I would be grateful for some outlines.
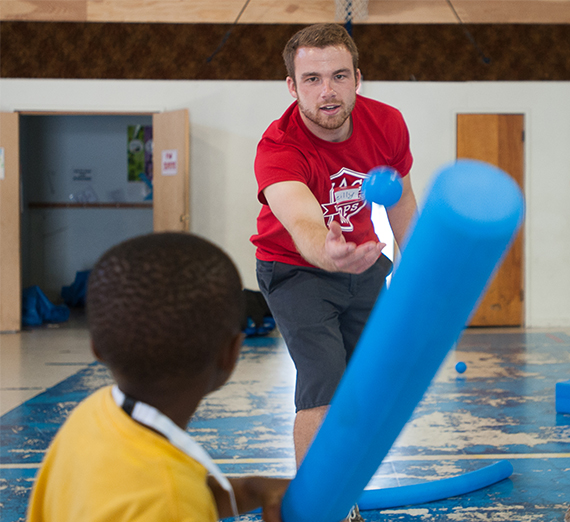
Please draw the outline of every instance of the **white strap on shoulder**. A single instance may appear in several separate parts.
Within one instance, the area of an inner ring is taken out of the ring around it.
[[[229,481],[205,450],[196,442],[192,438],[187,432],[183,430],[168,417],[155,408],[145,403],[137,401],[130,415],[133,419],[146,426],[155,430],[163,435],[176,447],[204,466],[207,470],[216,480],[224,490],[228,492],[234,517],[239,517],[234,491]],[[114,399],[118,406],[122,408],[125,402],[126,396],[115,384],[112,389],[112,394]]]

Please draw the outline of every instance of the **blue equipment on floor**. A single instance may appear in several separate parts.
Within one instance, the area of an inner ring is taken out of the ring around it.
[[[84,307],[86,298],[87,286],[90,270],[85,271],[80,271],[76,272],[75,280],[71,285],[62,287],[61,296],[68,307]]]
[[[275,329],[276,325],[275,321],[267,304],[261,292],[247,289],[243,289],[243,293],[245,301],[246,316],[243,331],[247,337],[263,336],[268,334]]]
[[[36,284],[23,290],[22,303],[22,322],[24,326],[38,326],[44,323],[60,323],[69,320],[70,310],[66,305],[54,305]]]
[[[364,491],[358,502],[360,510],[377,510],[431,502],[469,493],[496,483],[511,476],[513,472],[513,465],[508,461],[502,460],[477,470],[453,477],[403,486],[369,490]]]
[[[570,380],[556,383],[556,402],[555,400],[556,408],[557,413],[570,413]]]

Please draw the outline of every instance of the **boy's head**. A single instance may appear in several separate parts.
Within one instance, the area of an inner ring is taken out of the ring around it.
[[[237,269],[227,255],[211,243],[196,236],[184,233],[157,233],[128,240],[112,248],[101,257],[91,272],[87,295],[88,322],[94,350],[115,376],[119,375],[135,387],[191,379],[215,361],[221,349],[239,334],[244,316],[244,307],[241,281]]]
[[[288,76],[296,82],[295,73],[295,59],[298,49],[305,47],[310,48],[343,47],[347,49],[351,54],[355,75],[358,68],[358,51],[355,43],[345,28],[338,24],[334,23],[322,23],[309,26],[301,30],[291,37],[284,49],[282,54],[287,70]]]

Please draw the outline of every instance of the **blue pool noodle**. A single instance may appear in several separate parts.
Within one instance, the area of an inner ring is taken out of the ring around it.
[[[415,484],[387,488],[368,490],[364,491],[358,501],[360,510],[375,510],[392,508],[415,504],[425,503],[461,495],[486,487],[509,477],[513,472],[513,466],[509,461],[503,460],[477,470],[453,477]]]
[[[393,487],[365,490],[357,501],[361,511],[386,509],[431,502],[465,494],[487,487],[511,476],[513,472],[513,465],[508,461],[502,460],[477,470],[453,477],[415,484]],[[260,513],[262,509],[257,509],[251,513]]]
[[[496,167],[475,160],[460,160],[440,171],[432,185],[388,290],[382,293],[372,311],[355,352],[331,403],[330,410],[283,499],[282,514],[283,522],[337,522],[343,519],[360,496],[415,409],[450,349],[458,339],[485,287],[522,222],[524,205],[521,191],[511,177]]]

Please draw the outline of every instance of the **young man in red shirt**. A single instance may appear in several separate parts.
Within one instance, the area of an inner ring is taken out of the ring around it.
[[[369,314],[393,265],[381,252],[385,245],[374,232],[370,206],[366,205],[361,192],[362,182],[373,167],[384,165],[395,168],[403,178],[403,193],[399,202],[387,212],[396,241],[401,246],[407,230],[416,212],[416,201],[408,174],[412,164],[407,127],[400,112],[390,106],[358,95],[361,77],[356,46],[344,28],[336,24],[318,24],[301,30],[290,39],[283,53],[288,72],[287,86],[295,101],[280,118],[269,126],[259,143],[255,163],[259,199],[263,206],[258,217],[258,233],[251,238],[256,248],[258,282],[297,368],[296,401],[297,412],[294,429],[295,455],[299,466],[326,412]],[[363,520],[355,509],[348,520]]]

